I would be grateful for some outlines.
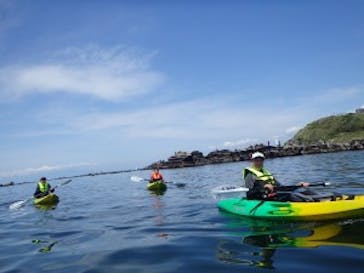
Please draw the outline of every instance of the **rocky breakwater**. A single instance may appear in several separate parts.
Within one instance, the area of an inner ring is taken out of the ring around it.
[[[273,158],[291,156],[296,156],[308,154],[313,154],[337,152],[355,150],[364,150],[364,139],[359,139],[344,143],[336,143],[320,141],[318,143],[307,145],[291,141],[289,141],[283,146],[275,146],[260,144],[255,145],[243,150],[216,150],[209,153],[205,156],[202,152],[198,151],[188,152],[177,152],[166,160],[162,160],[154,163],[146,167],[145,169],[151,169],[157,167],[164,169],[192,167],[201,166],[205,165],[226,163],[250,160],[249,159],[251,154],[256,151],[263,152],[267,158]]]

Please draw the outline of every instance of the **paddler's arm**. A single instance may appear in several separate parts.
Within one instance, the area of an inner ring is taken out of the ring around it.
[[[282,186],[282,182],[281,184],[278,180],[274,179],[274,186],[272,184],[268,184],[264,185],[264,189],[268,189],[271,193],[272,192],[274,191],[274,187],[279,187]]]
[[[282,183],[281,183],[277,180],[275,178],[275,186],[280,187],[278,186],[283,186]]]
[[[37,187],[33,195],[36,199],[39,195],[41,193],[39,188],[37,184]]]
[[[254,188],[254,185],[256,181],[255,176],[254,176],[250,173],[248,173],[245,178],[244,181],[245,185],[244,185],[245,187],[250,189],[250,190]]]

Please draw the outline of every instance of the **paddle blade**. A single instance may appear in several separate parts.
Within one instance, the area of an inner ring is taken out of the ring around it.
[[[56,188],[61,187],[68,184],[72,181],[70,178],[69,180],[62,182],[57,185],[53,188],[53,190],[58,189]]]
[[[131,176],[130,179],[134,182],[140,182],[146,180],[146,179],[136,176]]]
[[[168,184],[172,184],[177,187],[179,188],[187,186],[186,185],[186,183],[183,183],[171,181],[164,181],[164,183]]]
[[[181,188],[186,186],[186,184],[184,183],[173,183],[176,187]]]
[[[9,205],[9,209],[19,209],[25,205],[27,201],[28,200],[20,200],[22,201],[18,201],[13,203]]]
[[[249,189],[244,187],[231,185],[221,185],[223,186],[218,186],[212,189],[211,192],[214,195],[230,193],[239,193],[245,195],[246,193]]]

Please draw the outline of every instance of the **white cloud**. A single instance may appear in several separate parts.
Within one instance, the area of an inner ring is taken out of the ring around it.
[[[297,132],[303,127],[299,126],[292,126],[294,127],[290,127],[287,129],[285,131],[286,134],[292,134]]]
[[[336,88],[332,88],[325,91],[321,94],[316,96],[315,100],[330,101],[334,101],[345,99],[352,99],[353,97],[357,97],[358,95],[363,94],[363,90],[362,86],[350,86],[348,87]]]
[[[227,102],[223,103],[217,100],[209,99],[211,100],[199,100],[175,103],[164,104],[157,107],[150,107],[139,110],[125,111],[109,113],[92,113],[74,117],[67,126],[70,130],[76,132],[98,131],[102,132],[107,130],[108,133],[113,132],[124,136],[133,137],[183,139],[194,139],[217,140],[221,141],[227,138],[233,138],[239,135],[243,138],[236,141],[227,141],[224,146],[246,145],[249,142],[253,143],[257,139],[264,141],[273,140],[275,136],[279,135],[288,127],[299,120],[303,117],[302,112],[292,112],[288,109],[276,110],[273,105],[272,108],[264,107],[258,110],[253,108],[234,106]],[[266,121],[269,118],[269,123],[262,122],[263,126],[257,126],[257,121]]]
[[[321,105],[331,105],[336,103],[340,103],[344,101],[352,101],[364,95],[364,86],[359,84],[354,86],[341,87],[329,88],[331,89],[322,90],[313,96],[303,98],[301,103],[308,104],[306,105],[311,105],[315,104],[320,106]],[[332,110],[335,112],[335,109]]]
[[[95,46],[91,46],[83,49],[71,48],[56,53],[54,58],[46,62],[40,62],[36,64],[24,65],[19,65],[8,67],[4,67],[0,69],[0,88],[5,91],[8,95],[22,96],[33,93],[44,93],[65,92],[86,95],[90,95],[105,100],[122,100],[129,97],[149,92],[153,90],[163,82],[165,77],[162,73],[149,69],[149,63],[152,55],[143,55],[134,51],[119,47],[104,49]]]
[[[230,148],[241,148],[248,145],[257,143],[258,139],[256,138],[253,139],[249,138],[246,138],[242,139],[234,141],[226,141],[223,143],[223,147]]]
[[[92,163],[83,162],[79,163],[70,164],[56,165],[51,166],[47,165],[44,165],[39,167],[31,168],[27,168],[23,169],[15,170],[0,172],[0,177],[10,177],[15,176],[26,175],[45,172],[59,170],[68,169],[80,167],[89,166],[94,166],[97,164]]]
[[[66,110],[62,108],[54,113],[53,105],[50,111],[42,111],[43,115],[38,115],[35,123],[47,125],[43,129],[24,132],[20,132],[17,136],[35,137],[49,134],[50,135],[75,134],[92,136],[96,139],[106,137],[126,141],[137,138],[142,139],[166,139],[178,141],[192,140],[197,143],[206,142],[207,146],[215,145],[219,147],[230,147],[248,145],[249,139],[252,143],[259,142],[266,143],[270,141],[276,145],[279,141],[283,143],[294,133],[298,131],[301,127],[295,124],[304,124],[324,115],[320,108],[309,100],[305,103],[293,103],[289,106],[283,107],[271,101],[262,104],[258,110],[254,105],[245,104],[242,108],[238,98],[223,98],[218,96],[205,99],[199,99],[176,102],[161,102],[155,106],[144,106],[132,109],[108,110],[67,108]],[[239,135],[240,139],[234,140]],[[329,101],[326,105],[332,105]],[[48,127],[50,119],[52,123]]]

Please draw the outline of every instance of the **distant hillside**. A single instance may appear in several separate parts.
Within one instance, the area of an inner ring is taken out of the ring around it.
[[[360,140],[364,139],[364,113],[351,113],[347,114],[325,117],[310,123],[298,132],[289,142],[292,143],[308,145],[324,141],[334,143],[347,143],[353,140]]]
[[[190,167],[242,161],[246,161],[250,159],[252,153],[256,151],[264,152],[266,158],[272,158],[313,154],[364,150],[364,108],[361,108],[355,113],[326,117],[313,122],[307,125],[302,129],[290,140],[283,146],[279,145],[275,146],[260,144],[250,146],[246,149],[230,151],[225,149],[213,151],[205,155],[201,151],[183,152],[177,152],[166,160],[159,160],[144,168],[149,169],[155,168],[168,169]]]

